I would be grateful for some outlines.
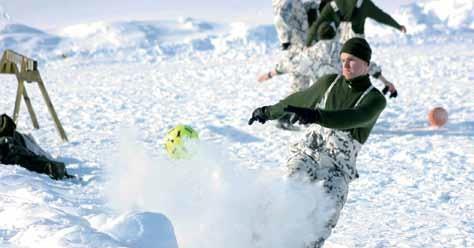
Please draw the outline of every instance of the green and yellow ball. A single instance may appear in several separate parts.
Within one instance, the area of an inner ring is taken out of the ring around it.
[[[178,125],[171,129],[167,134],[164,140],[165,146],[166,151],[170,158],[175,159],[183,159],[188,158],[192,155],[190,153],[186,147],[186,143],[190,140],[194,140],[199,138],[198,132],[194,130],[194,129],[187,125]]]

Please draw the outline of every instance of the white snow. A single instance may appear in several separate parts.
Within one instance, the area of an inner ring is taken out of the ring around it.
[[[0,165],[0,247],[177,247],[195,248],[240,247],[299,247],[319,231],[314,222],[322,221],[330,210],[318,185],[306,185],[284,177],[288,143],[299,138],[302,133],[281,131],[271,124],[247,126],[247,120],[255,107],[276,103],[290,91],[288,77],[282,76],[262,84],[256,82],[257,75],[273,67],[279,56],[276,34],[271,25],[251,26],[240,23],[220,24],[186,18],[173,21],[132,21],[80,24],[50,33],[10,21],[0,30],[0,47],[13,49],[39,60],[40,71],[70,142],[61,143],[36,84],[27,84],[27,89],[38,117],[41,129],[35,131],[23,105],[20,114],[18,131],[32,134],[41,146],[54,157],[66,163],[71,173],[81,176],[82,180],[55,181],[17,166]],[[374,60],[383,66],[383,74],[399,88],[399,98],[390,100],[358,158],[359,179],[351,183],[349,197],[336,228],[325,247],[474,247],[474,91],[473,12],[472,1],[430,1],[407,6],[394,15],[410,32],[406,36],[390,28],[368,23],[367,34],[374,51]],[[189,124],[199,132],[200,140],[194,144],[197,153],[189,160],[170,160],[165,153],[162,140],[169,129],[178,124]],[[15,76],[2,75],[2,111],[11,114],[17,88]],[[443,106],[449,112],[449,122],[439,130],[428,127],[427,112],[435,106]]]
[[[471,0],[454,0],[450,1],[444,0],[432,0],[430,1],[421,1],[406,5],[401,8],[392,15],[401,25],[405,25],[409,35],[402,37],[398,35],[399,31],[381,25],[369,19],[366,25],[366,33],[369,38],[377,38],[381,42],[387,43],[404,41],[409,42],[415,40],[419,41],[421,39],[425,41],[430,39],[430,36],[438,36],[441,34],[456,36],[458,32],[467,32],[472,33],[474,29],[474,2]]]

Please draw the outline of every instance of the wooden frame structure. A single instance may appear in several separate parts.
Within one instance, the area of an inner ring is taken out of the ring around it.
[[[33,126],[35,129],[39,129],[39,125],[24,83],[25,81],[29,83],[33,82],[37,83],[47,106],[48,110],[52,117],[60,136],[63,141],[68,141],[66,134],[60,122],[46,89],[37,67],[37,61],[8,49],[4,51],[3,55],[0,61],[0,73],[5,74],[15,74],[18,82],[18,87],[13,115],[13,119],[16,123],[18,119],[21,101],[22,96],[23,97],[30,115]]]

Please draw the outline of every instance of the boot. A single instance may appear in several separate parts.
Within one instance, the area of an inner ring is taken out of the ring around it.
[[[45,169],[45,174],[49,175],[52,179],[59,180],[66,178],[67,176],[65,165],[66,164],[59,162],[51,161],[45,164],[45,166],[44,171]]]

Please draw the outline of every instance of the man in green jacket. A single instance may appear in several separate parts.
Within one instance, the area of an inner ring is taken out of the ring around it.
[[[317,32],[319,25],[324,22],[333,22],[339,28],[340,36],[340,42],[343,43],[353,37],[364,37],[365,32],[364,27],[366,18],[370,18],[380,23],[388,25],[399,30],[405,34],[407,29],[378,7],[370,0],[333,0],[323,8],[318,18],[310,27],[308,31],[307,46],[310,46],[317,41]]]
[[[380,114],[386,106],[386,101],[384,97],[370,82],[368,72],[371,55],[371,48],[365,39],[355,37],[349,40],[343,45],[340,56],[342,63],[342,75],[330,74],[322,77],[308,89],[294,93],[274,105],[261,107],[254,110],[249,121],[250,126],[255,120],[263,124],[268,120],[274,120],[286,113],[294,113],[297,121],[301,124],[310,124],[303,138],[290,148],[290,156],[287,162],[288,170],[290,177],[314,182],[323,181],[324,189],[334,205],[334,210],[324,227],[324,231],[311,243],[307,247],[315,248],[322,246],[336,224],[348,194],[348,183],[359,176],[356,167],[356,159],[362,145],[367,139]]]

